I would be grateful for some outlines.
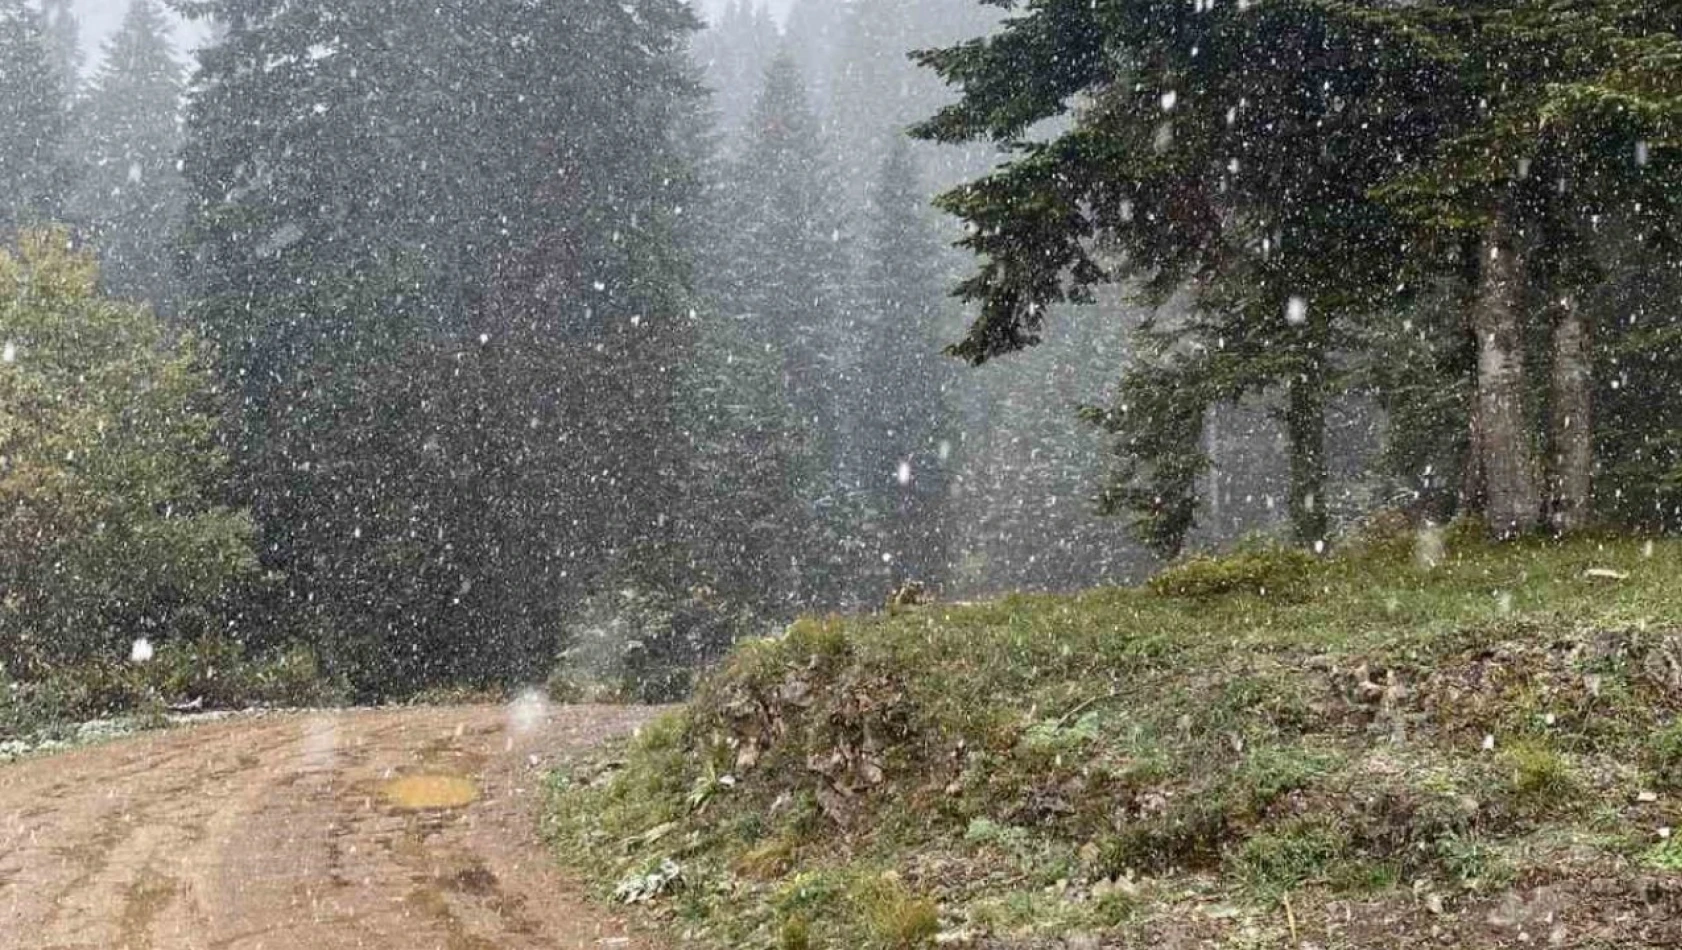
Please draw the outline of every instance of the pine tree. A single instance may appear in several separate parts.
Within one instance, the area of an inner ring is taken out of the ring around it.
[[[1442,247],[1466,293],[1465,328],[1474,354],[1463,492],[1467,506],[1480,508],[1498,535],[1524,534],[1549,521],[1560,532],[1580,530],[1590,516],[1595,466],[1593,320],[1583,301],[1616,265],[1595,251],[1601,219],[1625,221],[1639,244],[1672,242],[1678,218],[1674,198],[1676,155],[1664,144],[1677,121],[1675,60],[1682,52],[1674,14],[1644,4],[1610,0],[1590,0],[1544,8],[1509,2],[1466,3],[1408,13],[1464,64],[1446,101],[1457,120],[1426,161],[1387,187],[1386,196],[1422,223],[1421,243]],[[1550,364],[1545,379],[1534,364],[1538,353]]]
[[[792,0],[786,20],[784,53],[800,65],[810,105],[818,115],[828,115],[833,102],[838,52],[845,33],[845,20],[848,4],[825,0]]]
[[[74,0],[40,0],[42,23],[52,63],[59,76],[67,107],[76,97],[80,87],[83,59],[80,40],[81,32],[79,20],[74,13]]]
[[[942,203],[972,226],[966,244],[985,259],[981,272],[961,287],[983,309],[959,353],[977,363],[1036,343],[1051,305],[1086,302],[1095,285],[1132,276],[1157,306],[1185,285],[1194,291],[1190,314],[1146,327],[1142,347],[1157,363],[1136,368],[1113,411],[1095,417],[1114,432],[1123,465],[1108,501],[1135,512],[1145,535],[1163,550],[1176,551],[1194,522],[1196,486],[1206,465],[1201,428],[1210,408],[1259,391],[1276,395],[1292,447],[1290,503],[1294,532],[1303,543],[1318,541],[1327,531],[1324,434],[1327,397],[1341,386],[1334,359],[1353,320],[1385,305],[1404,235],[1367,192],[1429,139],[1430,119],[1414,98],[1428,93],[1437,65],[1429,50],[1396,35],[1385,13],[1340,5],[1099,9],[1069,0],[1041,5],[988,39],[923,55],[923,61],[963,88],[963,99],[920,127],[921,134],[942,141],[994,140],[1018,154],[1004,169],[951,193]],[[1029,126],[1065,116],[1073,126],[1047,143],[1021,140]],[[1406,71],[1412,84],[1392,81]]]
[[[718,116],[717,127],[730,143],[739,138],[750,116],[765,73],[781,42],[780,31],[771,13],[763,3],[746,0],[733,0],[710,28],[696,39],[694,55],[697,63],[704,71],[706,84],[713,94],[713,103]]]
[[[68,123],[63,74],[53,65],[41,17],[23,0],[0,0],[0,234],[14,232],[20,225],[49,220],[59,215],[64,181],[62,154]]]
[[[748,141],[730,175],[731,185],[722,197],[727,235],[719,265],[719,298],[724,315],[744,321],[746,338],[778,355],[784,398],[799,426],[809,433],[800,462],[798,493],[808,510],[807,530],[820,535],[806,544],[815,561],[803,579],[802,602],[836,604],[848,595],[848,578],[863,557],[856,538],[848,537],[850,493],[845,490],[838,437],[843,417],[837,397],[851,359],[853,332],[844,322],[849,280],[845,225],[817,117],[808,105],[804,84],[795,62],[785,54],[771,64],[751,122]]]
[[[161,312],[172,312],[177,298],[173,246],[182,218],[184,192],[176,161],[181,142],[179,115],[184,86],[183,70],[174,57],[166,14],[153,0],[133,0],[120,31],[107,43],[99,69],[90,82],[81,111],[74,152],[82,164],[69,206],[72,216],[88,230],[100,254],[105,285],[117,296],[148,301]]]
[[[1104,401],[1127,354],[1125,336],[1115,325],[1138,318],[1136,310],[1109,295],[1099,294],[1107,319],[1070,319],[1059,322],[1042,343],[1031,350],[958,373],[951,398],[959,418],[948,510],[953,573],[947,584],[956,596],[1020,589],[1061,590],[1135,581],[1149,569],[1152,560],[1130,537],[1131,526],[1121,519],[1104,517],[1091,500],[1105,473],[1103,434],[1078,418],[1081,405]],[[945,338],[955,339],[961,327],[953,327]]]
[[[908,140],[895,138],[872,193],[872,217],[865,290],[861,302],[865,313],[859,365],[847,388],[856,421],[848,427],[850,463],[854,466],[866,513],[888,557],[887,574],[895,587],[911,579],[935,583],[948,575],[947,498],[955,435],[948,402],[954,379],[952,361],[941,353],[946,312],[942,293],[942,250],[924,213],[926,203]]]
[[[195,212],[189,226],[196,318],[219,343],[227,385],[241,397],[234,460],[263,532],[265,559],[287,575],[295,606],[286,620],[313,630],[366,693],[456,679],[503,682],[541,677],[555,658],[567,613],[602,588],[621,583],[680,585],[663,535],[685,476],[673,396],[688,347],[689,265],[678,234],[693,175],[673,135],[696,92],[681,51],[696,23],[678,0],[592,0],[534,10],[524,3],[457,0],[415,11],[380,0],[291,4],[271,16],[257,0],[220,0],[199,9],[225,26],[224,40],[204,52],[190,105],[185,168]]]
[[[912,61],[912,51],[983,35],[990,30],[997,15],[969,0],[924,0],[915,4],[888,0],[855,0],[837,7],[837,22],[831,29],[827,111],[831,119],[831,137],[849,201],[868,205],[870,186],[894,142],[909,127],[947,102],[947,93],[937,77]],[[931,148],[923,145],[913,151],[923,168],[946,186],[987,169],[992,162],[991,148]]]

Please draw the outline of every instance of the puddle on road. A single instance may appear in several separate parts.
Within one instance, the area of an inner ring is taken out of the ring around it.
[[[387,781],[382,787],[382,794],[386,801],[400,809],[409,810],[429,810],[461,808],[478,800],[479,790],[471,780],[459,777],[438,775],[415,775]]]

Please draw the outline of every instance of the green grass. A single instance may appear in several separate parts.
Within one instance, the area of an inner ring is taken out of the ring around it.
[[[1251,550],[1237,563],[1194,561],[1153,585],[1064,596],[1015,596],[973,607],[936,604],[870,617],[803,620],[781,639],[743,645],[684,710],[644,732],[610,772],[583,764],[556,776],[551,828],[561,852],[607,891],[637,868],[668,858],[684,866],[682,892],[651,902],[649,911],[700,946],[919,947],[937,935],[1116,933],[1134,941],[1162,940],[1162,927],[1201,927],[1196,939],[1279,931],[1279,912],[1351,896],[1411,908],[1427,893],[1445,893],[1443,927],[1525,881],[1667,870],[1677,860],[1652,838],[1661,823],[1682,820],[1675,802],[1638,793],[1677,787],[1682,765],[1682,543],[1615,538],[1496,547],[1459,535],[1425,564],[1407,538],[1390,538],[1321,562]],[[1623,580],[1586,575],[1594,567],[1627,575]],[[1214,917],[1187,908],[1229,907]]]

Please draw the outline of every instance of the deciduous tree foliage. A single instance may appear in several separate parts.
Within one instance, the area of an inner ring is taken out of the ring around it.
[[[0,250],[0,591],[0,661],[10,673],[27,677],[82,660],[126,658],[134,637],[226,633],[227,600],[256,570],[250,519],[217,500],[227,461],[215,442],[215,390],[201,347],[193,338],[170,334],[146,308],[102,296],[92,256],[68,249],[68,235],[60,230],[24,233],[16,250]]]

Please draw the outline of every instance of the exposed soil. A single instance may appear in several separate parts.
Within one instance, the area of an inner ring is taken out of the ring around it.
[[[645,943],[585,901],[576,883],[557,870],[535,832],[544,771],[559,756],[628,732],[648,718],[648,710],[598,707],[543,708],[463,707],[263,716],[176,730],[0,767],[0,950],[91,948],[106,950],[253,950],[583,948],[643,949]]]

